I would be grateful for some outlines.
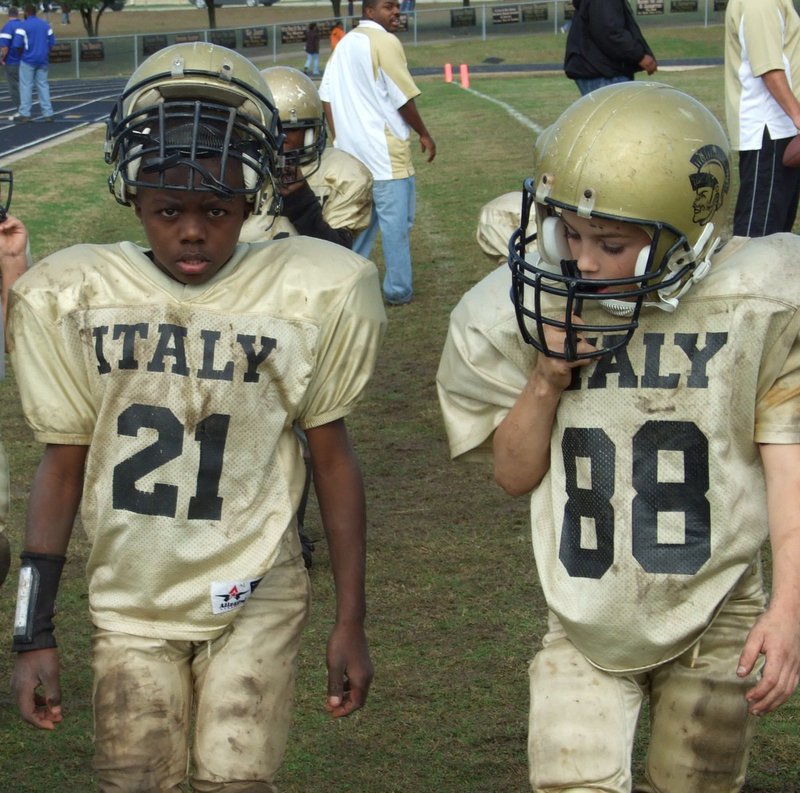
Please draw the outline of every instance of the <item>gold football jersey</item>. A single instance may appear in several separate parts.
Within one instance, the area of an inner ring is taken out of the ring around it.
[[[800,240],[790,234],[758,239],[735,238],[714,258],[710,274],[689,291],[674,314],[646,308],[628,347],[576,371],[572,385],[563,392],[552,431],[550,470],[531,496],[532,539],[538,574],[546,599],[578,649],[598,667],[616,671],[644,670],[676,656],[697,639],[753,560],[768,534],[765,484],[758,443],[800,444],[800,343],[800,289],[796,276]],[[441,406],[453,457],[490,452],[493,431],[515,403],[535,362],[536,351],[522,342],[509,293],[510,272],[501,266],[468,292],[454,310],[437,378]],[[599,306],[584,311],[585,324],[591,325]]]
[[[368,226],[372,209],[372,176],[366,166],[353,156],[343,151],[329,147],[323,152],[319,168],[307,177],[308,185],[321,202],[323,219],[334,229],[347,228],[354,236]],[[245,221],[239,239],[245,242],[255,242],[272,239],[278,236],[297,236],[297,231],[288,218],[268,214],[265,209],[262,214],[252,215]]]
[[[513,233],[519,228],[522,204],[522,191],[512,191],[496,197],[485,204],[480,210],[476,236],[477,241],[482,251],[488,256],[499,263],[507,263],[509,252],[509,241]],[[528,236],[536,232],[536,222],[535,213],[531,214],[526,232]]]
[[[281,538],[293,522],[306,475],[293,424],[309,429],[345,417],[357,402],[373,370],[386,317],[375,266],[337,245],[300,237],[255,245],[240,244],[231,260],[204,285],[183,285],[159,271],[140,248],[130,243],[74,246],[43,260],[16,283],[12,296],[9,331],[25,417],[41,443],[89,445],[81,513],[92,547],[88,563],[91,618],[99,627],[142,635],[191,640],[213,638],[228,624],[275,559]]]

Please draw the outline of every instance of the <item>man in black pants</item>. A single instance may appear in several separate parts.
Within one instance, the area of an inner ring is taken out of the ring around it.
[[[738,236],[759,237],[779,232],[792,232],[800,197],[800,169],[783,166],[783,153],[800,126],[800,103],[793,92],[800,84],[800,18],[790,0],[731,0],[726,9],[725,58],[725,88],[727,125],[732,148],[738,150],[740,185],[734,215],[733,233]]]

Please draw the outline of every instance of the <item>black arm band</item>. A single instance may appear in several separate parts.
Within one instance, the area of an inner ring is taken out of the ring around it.
[[[61,575],[65,562],[64,556],[27,552],[23,552],[20,556],[22,561],[19,574],[19,584],[15,617],[12,649],[15,653],[56,647],[53,619],[55,612],[55,601]]]

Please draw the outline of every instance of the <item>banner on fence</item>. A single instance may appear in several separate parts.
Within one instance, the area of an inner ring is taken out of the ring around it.
[[[476,13],[474,8],[463,8],[459,9],[450,9],[450,26],[454,28],[459,27],[471,27],[476,25]]]
[[[79,51],[79,58],[81,62],[95,62],[104,60],[104,45],[102,41],[86,40],[80,42]]]
[[[655,15],[664,14],[664,0],[637,0],[637,15]]]
[[[268,29],[265,27],[261,27],[257,28],[247,28],[243,29],[243,47],[266,47],[268,44]]]
[[[142,52],[144,56],[148,56],[166,47],[167,45],[167,36],[163,34],[154,34],[150,35],[144,35],[142,38]]]

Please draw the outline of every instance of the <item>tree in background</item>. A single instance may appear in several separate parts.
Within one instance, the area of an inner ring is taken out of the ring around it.
[[[73,0],[70,5],[71,11],[79,11],[85,30],[90,38],[96,37],[99,32],[99,25],[102,14],[109,9],[116,11],[121,10],[127,0],[82,0]]]
[[[209,29],[216,29],[216,9],[214,5],[214,0],[205,0],[205,6],[207,10],[209,23],[208,26]],[[199,3],[197,3],[198,8],[203,6]]]

